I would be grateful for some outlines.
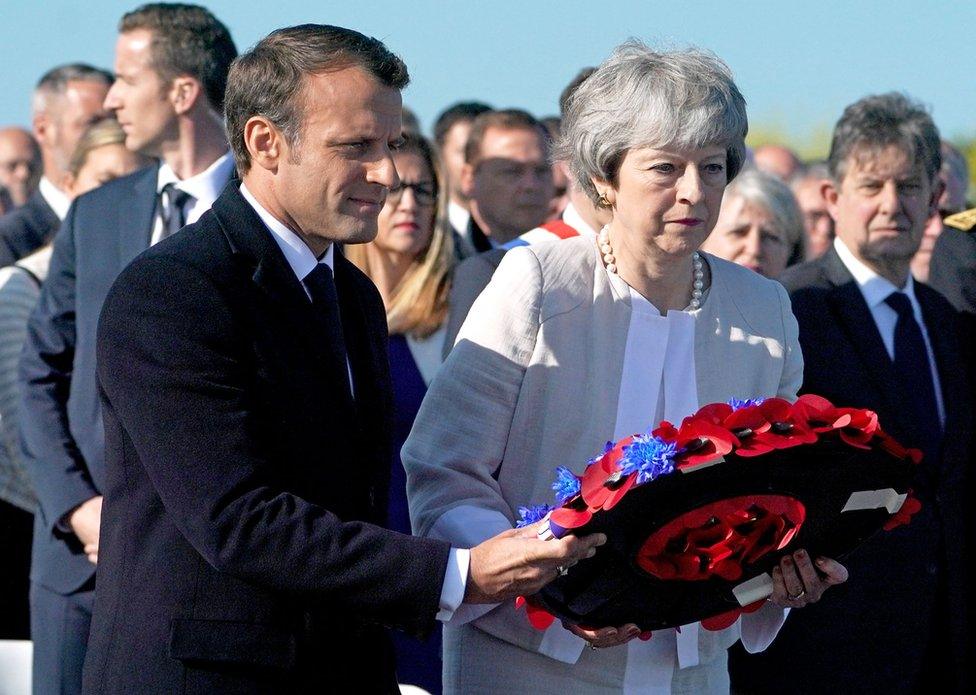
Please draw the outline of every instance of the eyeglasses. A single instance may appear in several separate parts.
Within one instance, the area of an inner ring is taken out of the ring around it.
[[[437,190],[435,186],[432,182],[406,182],[401,180],[398,186],[390,188],[388,194],[388,201],[394,204],[398,203],[405,189],[410,189],[413,191],[415,200],[418,205],[427,206],[433,205],[436,201],[437,194]]]

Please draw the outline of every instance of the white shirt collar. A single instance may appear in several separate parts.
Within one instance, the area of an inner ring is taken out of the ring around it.
[[[205,170],[193,176],[181,180],[169,165],[164,162],[159,167],[157,179],[157,192],[162,191],[163,187],[170,183],[176,184],[177,188],[190,194],[206,209],[210,207],[217,198],[231,176],[234,164],[231,154],[227,152],[215,161]]]
[[[302,281],[320,262],[326,264],[334,272],[334,244],[330,243],[326,252],[321,260],[317,259],[310,249],[300,237],[263,207],[242,182],[239,189],[242,195],[255,211],[268,228],[298,280]]]
[[[572,202],[568,202],[562,213],[562,220],[568,225],[573,228],[582,236],[597,236],[597,230],[593,229],[583,218],[575,207]]]
[[[904,288],[899,288],[885,278],[879,275],[854,256],[850,250],[838,236],[834,238],[834,247],[842,262],[854,278],[860,289],[869,308],[873,309],[884,302],[887,297],[893,292],[904,292],[910,300],[913,306],[918,305],[914,292],[914,280],[909,272]]]
[[[470,212],[455,202],[451,200],[448,205],[448,217],[451,225],[461,236],[466,235],[468,228],[468,223],[470,219]]]
[[[46,176],[42,176],[39,183],[39,191],[44,199],[60,220],[64,220],[70,207],[71,201],[68,195],[54,185]]]

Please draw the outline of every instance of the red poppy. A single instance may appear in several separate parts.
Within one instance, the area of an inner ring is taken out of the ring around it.
[[[674,442],[679,453],[675,459],[675,466],[680,469],[690,468],[702,464],[713,462],[732,451],[734,446],[739,446],[740,442],[731,432],[708,419],[696,416],[685,417],[679,430],[669,422],[663,422],[653,434],[667,441]]]
[[[575,506],[564,506],[553,510],[549,516],[550,525],[558,528],[551,529],[557,538],[562,536],[560,529],[564,531],[581,527],[590,521],[592,517],[592,512],[589,508],[585,508],[580,509]]]
[[[527,619],[534,628],[541,631],[548,629],[555,622],[555,616],[539,606],[529,599],[523,596],[520,596],[515,599],[515,606],[517,610],[525,606]]]
[[[812,394],[802,394],[793,405],[796,416],[806,419],[808,426],[816,433],[827,432],[847,426],[852,418],[849,413],[840,412],[832,403],[825,398]]]
[[[879,427],[877,431],[878,442],[881,448],[895,457],[903,459],[907,458],[917,465],[923,460],[923,453],[917,449],[905,447],[885,432]]]
[[[817,442],[817,435],[809,426],[802,409],[798,411],[787,401],[779,398],[768,398],[758,407],[770,425],[770,429],[761,434],[762,441],[774,449],[782,449],[805,444],[811,444]]]
[[[765,432],[770,428],[770,424],[758,406],[752,405],[736,409],[726,403],[714,403],[702,407],[692,417],[723,428],[731,433],[736,439],[736,453],[743,456],[749,456],[758,455],[770,451],[774,448],[755,435]]]
[[[910,489],[905,500],[900,509],[893,514],[888,520],[882,528],[886,531],[890,531],[897,527],[909,524],[912,518],[922,507],[921,503],[914,495],[913,491]]]
[[[878,430],[878,418],[876,413],[870,410],[850,408],[843,408],[836,411],[845,415],[850,415],[850,423],[839,429],[840,438],[851,446],[863,449],[870,449],[870,443]]]
[[[618,463],[622,456],[624,447],[633,442],[633,437],[628,437],[614,444],[613,448],[596,462],[586,468],[581,479],[581,495],[589,510],[593,512],[601,509],[608,510],[615,506],[619,501],[636,482],[636,472],[625,476],[620,473]]]

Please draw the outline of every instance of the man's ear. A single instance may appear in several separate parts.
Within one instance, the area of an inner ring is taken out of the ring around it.
[[[826,204],[828,212],[836,224],[837,218],[837,204],[839,193],[837,184],[831,179],[824,179],[820,186],[820,192]]]
[[[939,202],[946,189],[946,183],[941,176],[937,176],[932,186],[932,196],[929,202],[929,217],[936,215],[939,211]]]
[[[175,77],[172,82],[170,93],[170,100],[177,115],[183,115],[191,111],[198,102],[205,97],[201,83],[195,78],[188,76]]]
[[[275,174],[282,157],[287,156],[287,146],[281,133],[265,116],[253,116],[244,124],[244,142],[249,154],[252,165],[258,166]]]
[[[474,194],[475,184],[475,165],[465,163],[461,169],[460,178],[460,185],[462,194],[468,198],[472,198]]]
[[[51,135],[50,131],[53,126],[52,120],[46,111],[38,111],[33,115],[32,122],[32,129],[35,140],[40,144],[48,144]]]

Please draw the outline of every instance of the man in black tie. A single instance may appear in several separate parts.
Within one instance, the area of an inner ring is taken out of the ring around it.
[[[21,437],[26,461],[40,504],[35,516],[31,576],[31,629],[34,648],[34,694],[79,692],[88,637],[100,541],[100,516],[104,483],[104,432],[95,376],[95,332],[103,300],[116,276],[135,256],[170,233],[183,220],[195,221],[212,203],[234,170],[220,116],[227,71],[237,51],[227,29],[205,9],[190,5],[162,4],[143,6],[123,16],[116,48],[116,79],[105,98],[105,107],[114,112],[125,132],[127,148],[158,158],[160,163],[100,187],[74,201],[56,238],[49,273],[30,323],[20,371],[22,396]],[[161,194],[171,184],[182,197]]]
[[[387,191],[399,183],[392,156],[401,139],[401,90],[408,81],[406,66],[377,40],[337,26],[305,25],[273,32],[232,65],[225,108],[228,132],[241,182],[232,182],[199,221],[149,250],[122,272],[106,300],[98,331],[98,376],[105,414],[106,474],[98,590],[85,673],[86,693],[394,693],[393,653],[383,625],[421,634],[465,603],[492,603],[537,590],[558,575],[560,567],[592,554],[604,537],[539,541],[533,529],[510,531],[469,550],[384,530],[392,403],[386,343],[385,311],[377,289],[335,246],[372,240]]]
[[[831,177],[822,190],[837,231],[833,246],[821,258],[788,270],[781,279],[790,291],[804,357],[804,391],[823,395],[838,405],[870,408],[878,413],[883,428],[901,442],[925,452],[913,485],[923,507],[907,526],[874,537],[848,559],[851,580],[818,605],[791,616],[769,651],[749,657],[737,653],[732,669],[734,686],[744,692],[847,692],[912,693],[934,686],[945,692],[964,692],[970,665],[969,583],[964,560],[970,531],[967,491],[973,427],[969,369],[959,315],[940,294],[911,277],[909,265],[939,198],[940,139],[934,124],[925,110],[902,94],[889,94],[864,98],[848,107],[835,128],[829,161]]]

